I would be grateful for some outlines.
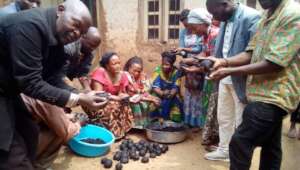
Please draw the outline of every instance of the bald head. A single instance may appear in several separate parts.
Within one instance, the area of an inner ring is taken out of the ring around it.
[[[63,3],[65,7],[65,11],[72,14],[82,18],[84,22],[88,22],[86,24],[92,25],[92,18],[88,8],[87,7],[82,1],[78,0],[68,0]]]
[[[99,32],[97,28],[95,27],[91,27],[87,30],[89,31],[83,36],[82,36],[80,40],[82,45],[82,50],[87,52],[91,52],[95,50],[99,45],[101,42],[101,37]]]
[[[78,0],[68,0],[58,6],[57,11],[57,15],[58,17],[56,23],[58,36],[61,43],[66,44],[73,42],[80,38],[81,35],[85,34],[88,30],[88,29],[92,24],[92,18],[90,13],[88,9],[82,1]]]
[[[233,0],[207,0],[206,2],[207,10],[212,14],[214,18],[220,21],[226,21],[231,18],[236,8],[236,6]]]

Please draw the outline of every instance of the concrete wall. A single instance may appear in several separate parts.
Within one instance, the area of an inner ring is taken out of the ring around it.
[[[160,53],[178,45],[173,43],[175,42],[168,43],[157,41],[152,42],[144,41],[143,29],[143,18],[144,14],[143,9],[144,0],[95,0],[97,9],[97,14],[96,14],[98,23],[97,24],[102,36],[102,43],[99,49],[98,48],[97,56],[94,62],[94,66],[97,66],[100,56],[104,53],[109,51],[113,51],[118,52],[124,64],[127,59],[131,57],[136,55],[141,57],[144,59],[145,71],[151,73],[154,67],[160,63]],[[205,4],[206,0],[184,0],[183,8],[187,8],[191,9],[201,7],[205,8]],[[42,0],[42,6],[45,7],[54,6],[58,4],[64,0]],[[0,6],[1,2],[6,4],[8,0],[0,0]]]
[[[120,58],[121,57],[124,64],[127,59],[135,55],[142,57],[144,59],[145,67],[145,72],[151,73],[154,67],[160,63],[160,53],[163,51],[177,46],[177,44],[173,45],[168,43],[158,42],[160,41],[152,42],[144,41],[143,38],[143,0],[103,0],[99,2],[102,7],[100,12],[101,16],[99,27],[104,38],[100,54],[109,51],[114,51],[120,54]],[[188,8],[190,9],[202,7],[205,8],[205,4],[206,0],[184,0],[184,8]],[[97,59],[94,63],[97,64]]]
[[[103,7],[102,11],[100,11],[103,15],[100,22],[100,29],[102,34],[105,38],[102,45],[102,50],[100,53],[113,50],[120,54],[120,58],[121,57],[124,64],[127,59],[135,55],[139,56],[143,58],[146,72],[151,73],[154,67],[160,64],[160,53],[173,47],[177,47],[179,45],[175,44],[173,40],[171,43],[166,43],[158,41],[150,42],[143,40],[143,15],[144,17],[143,8],[143,0],[102,0],[100,2]],[[187,8],[191,9],[201,7],[205,7],[206,0],[184,0],[184,7],[182,8]],[[97,59],[94,63],[97,64]]]
[[[138,0],[103,0],[102,3],[104,11],[101,11],[104,15],[105,22],[101,21],[102,34],[105,34],[105,51],[115,51],[121,54],[121,58],[126,57],[137,54],[137,46],[136,39],[137,41],[138,21]]]

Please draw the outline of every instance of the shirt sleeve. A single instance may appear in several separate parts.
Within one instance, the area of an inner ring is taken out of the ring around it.
[[[78,69],[78,73],[79,71],[78,76],[81,77],[86,76],[89,72],[92,64],[93,56],[92,54],[86,54],[86,57],[85,55],[84,59],[80,65]]]
[[[184,48],[185,46],[185,42],[184,38],[186,33],[185,29],[181,29],[183,30],[180,30],[179,37],[179,46],[180,48]]]
[[[120,84],[120,91],[122,92],[126,92],[127,88],[129,85],[129,81],[127,76],[123,71],[122,76],[122,78]]]
[[[286,67],[293,61],[300,49],[300,16],[290,16],[285,18],[281,21],[283,22],[276,30],[272,35],[271,40],[268,46],[268,52],[264,56],[265,59],[279,65],[283,67]]]
[[[25,94],[31,97],[53,104],[60,106],[65,106],[70,96],[70,92],[53,86],[43,80],[42,75],[43,66],[42,64],[42,60],[44,56],[42,54],[42,46],[44,39],[42,39],[42,33],[38,30],[36,26],[32,24],[25,24],[19,25],[10,29],[10,34],[14,36],[9,36],[9,48],[12,60],[12,74],[20,90]]]
[[[96,69],[93,73],[92,71],[91,78],[91,79],[96,81],[102,84],[104,84],[105,80],[105,73],[103,69],[101,68]]]
[[[255,15],[251,17],[249,22],[248,31],[250,34],[250,38],[254,36],[257,30],[257,27],[259,24],[261,16],[258,14],[256,15]]]
[[[246,51],[253,51],[255,48],[255,46],[257,39],[258,34],[256,32],[250,40],[245,50]]]
[[[160,67],[156,67],[154,72],[151,78],[151,84],[152,88],[161,88],[161,83],[160,74],[159,74],[161,70],[161,69]]]

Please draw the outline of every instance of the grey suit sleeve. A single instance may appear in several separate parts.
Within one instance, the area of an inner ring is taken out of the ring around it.
[[[256,32],[259,21],[261,17],[258,13],[257,15],[252,15],[254,16],[250,17],[249,22],[249,28],[248,26],[250,34],[250,40]]]

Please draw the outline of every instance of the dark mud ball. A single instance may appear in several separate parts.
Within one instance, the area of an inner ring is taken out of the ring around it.
[[[105,164],[103,163],[105,162],[109,159],[105,157],[106,158],[102,158],[101,160],[101,164]]]
[[[115,160],[119,161],[121,158],[121,152],[116,152],[118,153],[115,153],[114,157],[113,155],[113,160]]]
[[[122,151],[121,156],[122,157],[129,157],[129,152],[127,151]]]
[[[91,144],[103,144],[106,143],[102,140],[98,138],[95,139],[91,138],[87,138],[85,139],[81,139],[80,141]]]
[[[141,150],[139,153],[140,156],[142,157],[146,155],[146,151],[145,150]]]
[[[146,144],[148,142],[142,139],[138,142],[138,143],[142,145]]]
[[[148,163],[149,161],[149,157],[145,156],[141,159],[142,164],[143,163]]]
[[[103,166],[104,164],[104,168],[111,168],[113,163],[112,160],[108,159],[104,162]]]
[[[155,152],[157,156],[160,156],[162,152],[161,153],[161,149],[156,149]]]
[[[209,71],[210,69],[213,65],[214,64],[213,61],[206,59],[208,60],[203,60],[200,65],[200,66],[204,67],[205,71]]]
[[[135,153],[137,152],[130,152],[129,157],[130,159],[134,159],[137,154]]]
[[[121,163],[117,163],[115,167],[115,170],[122,170],[123,166]]]
[[[121,157],[120,162],[120,163],[125,164],[127,164],[129,161],[128,157]]]
[[[166,153],[168,150],[168,146],[166,145],[162,145],[161,149],[162,153]]]
[[[136,148],[138,149],[136,150],[140,150],[139,151],[143,149],[143,146],[139,144]]]
[[[150,153],[150,158],[155,158],[156,156],[156,154],[154,153]]]
[[[123,151],[124,150],[128,150],[127,145],[127,144],[122,143],[119,147],[119,149]]]
[[[138,161],[139,159],[139,155],[135,155],[133,158],[134,161]]]

